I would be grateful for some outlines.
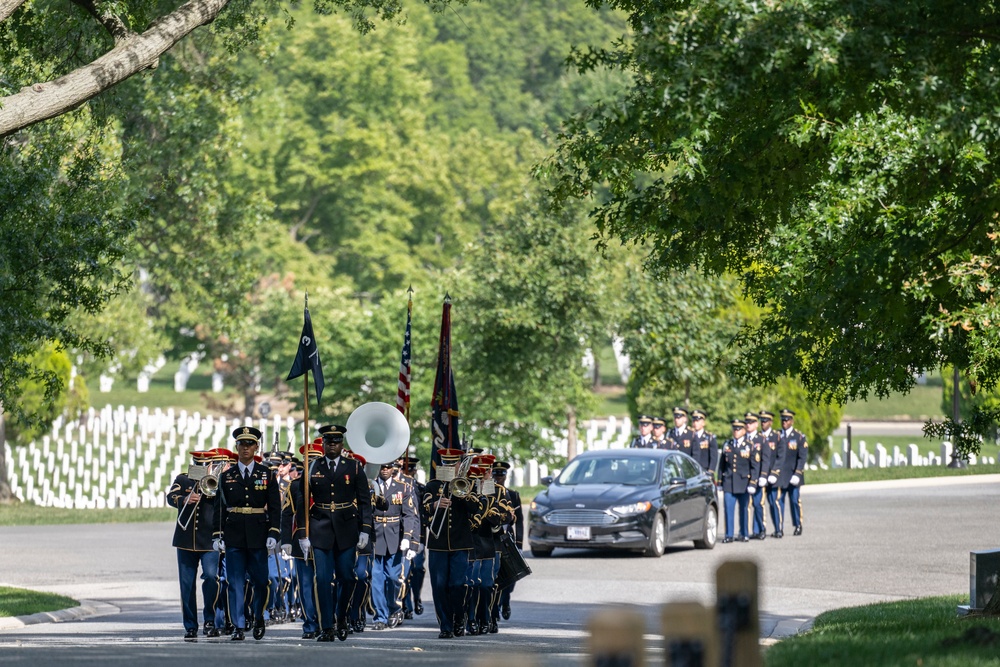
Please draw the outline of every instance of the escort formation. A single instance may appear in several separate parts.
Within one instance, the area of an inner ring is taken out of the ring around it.
[[[699,409],[689,413],[683,408],[674,408],[673,413],[673,428],[667,429],[663,417],[640,415],[638,422],[639,434],[630,442],[630,448],[676,450],[693,459],[710,474],[722,491],[725,516],[725,535],[722,542],[762,540],[768,537],[768,528],[763,499],[766,494],[773,538],[784,537],[785,506],[789,506],[794,535],[802,535],[802,511],[800,497],[808,455],[808,447],[805,436],[794,427],[795,412],[786,408],[779,412],[780,428],[774,429],[775,414],[769,411],[748,412],[730,422],[731,436],[720,445],[716,437],[705,429],[707,414]]]
[[[192,465],[175,479],[166,497],[178,513],[174,534],[185,641],[197,641],[199,637],[262,640],[270,624],[301,622],[303,639],[324,642],[342,641],[366,631],[389,631],[426,612],[421,595],[428,572],[441,639],[499,632],[500,622],[511,617],[510,594],[516,581],[531,572],[519,553],[524,541],[520,495],[504,486],[511,465],[479,450],[443,449],[435,478],[424,486],[413,477],[420,460],[408,455],[374,466],[379,472],[369,478],[364,457],[345,448],[345,427],[334,424],[319,427],[320,436],[297,452],[258,453],[262,432],[250,426],[235,429],[232,447],[192,452]],[[197,605],[200,568],[202,606]]]

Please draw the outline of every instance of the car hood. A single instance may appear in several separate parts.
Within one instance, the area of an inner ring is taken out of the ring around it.
[[[568,486],[564,486],[553,484],[535,498],[537,502],[553,509],[606,509],[612,506],[627,504],[644,500],[651,500],[655,494],[656,486],[633,486],[617,484],[584,484]]]

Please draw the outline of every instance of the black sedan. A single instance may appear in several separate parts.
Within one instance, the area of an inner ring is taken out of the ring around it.
[[[715,546],[718,521],[718,503],[715,486],[709,474],[694,460],[679,451],[616,449],[586,452],[575,457],[556,479],[544,478],[547,489],[538,494],[530,506],[528,539],[532,555],[538,557],[550,556],[554,548],[616,548],[638,550],[651,557],[660,557],[668,544],[692,540],[697,548],[710,549]]]

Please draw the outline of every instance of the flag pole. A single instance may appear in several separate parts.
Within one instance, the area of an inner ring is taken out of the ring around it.
[[[304,526],[306,539],[309,539],[310,490],[309,487],[309,459],[311,448],[311,442],[309,436],[309,372],[307,367],[304,374],[304,419],[303,423],[304,439],[304,480],[303,484],[304,492],[304,505],[305,509]],[[305,294],[305,309],[308,313],[308,291]],[[309,554],[303,554],[304,558],[308,560]]]

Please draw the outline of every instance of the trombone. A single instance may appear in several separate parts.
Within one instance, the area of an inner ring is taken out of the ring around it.
[[[191,506],[190,499],[196,493],[205,497],[212,498],[217,495],[219,486],[218,471],[219,466],[211,464],[207,466],[195,465],[189,466],[187,476],[196,482],[185,498],[181,511],[178,512],[177,523],[182,530],[187,530],[200,505],[201,497]],[[193,507],[185,518],[184,508],[189,506]]]
[[[461,499],[465,499],[473,492],[474,482],[468,476],[473,456],[468,455],[455,467],[438,467],[438,477],[445,481],[442,497],[447,498],[455,497]],[[430,534],[436,538],[440,536],[441,531],[444,527],[450,508],[441,508],[436,508],[429,527]],[[453,477],[445,479],[449,475],[448,471],[453,471]]]

